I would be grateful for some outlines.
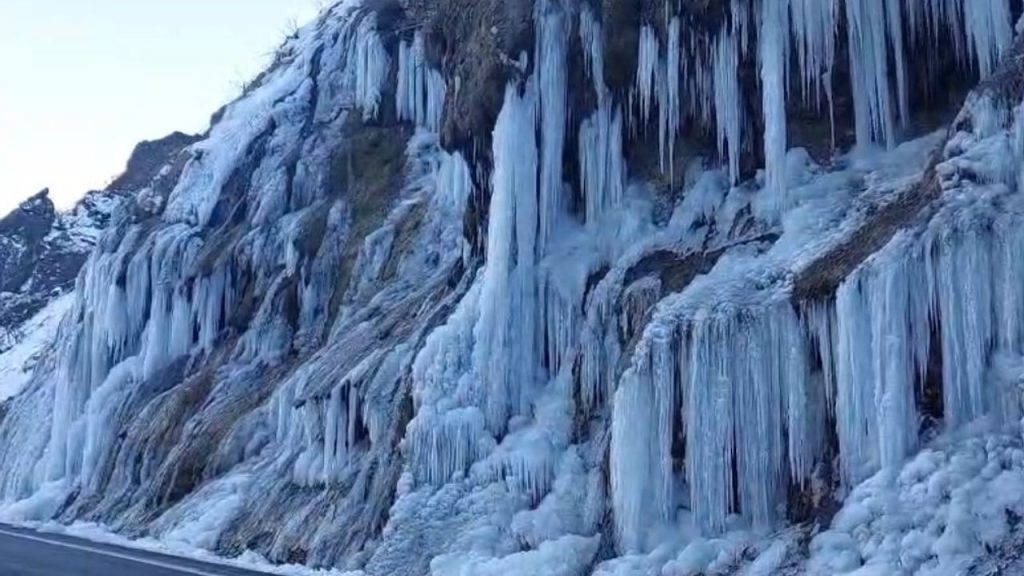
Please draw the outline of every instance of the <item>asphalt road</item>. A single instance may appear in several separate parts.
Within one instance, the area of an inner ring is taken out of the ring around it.
[[[0,525],[0,576],[256,576],[264,573],[216,565],[148,552],[95,543],[68,536],[33,532],[29,530]]]

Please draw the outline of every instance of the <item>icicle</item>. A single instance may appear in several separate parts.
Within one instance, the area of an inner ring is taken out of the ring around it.
[[[437,190],[445,194],[448,204],[451,208],[454,215],[463,215],[466,209],[466,205],[473,191],[472,177],[469,166],[459,151],[452,154],[445,154],[440,165],[437,176]]]
[[[749,51],[749,45],[751,18],[751,3],[744,0],[733,0],[731,4],[731,11],[732,33],[739,39],[740,49],[745,57]]]
[[[761,5],[760,32],[760,53],[764,124],[764,140],[766,181],[766,190],[771,199],[772,212],[778,217],[788,207],[786,169],[787,135],[786,96],[789,31],[788,0],[764,0]]]
[[[965,29],[968,39],[969,51],[977,63],[981,78],[989,76],[995,69],[1001,56],[1008,50],[1013,40],[1012,17],[1009,0],[966,0],[963,5]]]
[[[599,107],[610,97],[604,76],[604,51],[601,25],[596,18],[588,4],[584,4],[580,13],[579,34],[581,42],[585,71],[592,80]]]
[[[624,374],[613,403],[610,457],[610,481],[618,541],[622,551],[641,552],[645,545],[644,535],[652,521],[663,521],[669,519],[658,514],[666,502],[653,502],[654,491],[661,489],[667,479],[656,477],[655,467],[659,465],[662,456],[656,453],[657,437],[652,433],[658,417],[654,391],[655,384],[651,379],[649,359],[643,354],[639,357],[641,364]]]
[[[580,184],[582,193],[585,199],[587,222],[597,222],[605,212],[619,204],[624,194],[626,179],[626,165],[623,153],[623,130],[621,113],[608,97],[590,118],[584,120],[580,125],[579,146]]]
[[[672,519],[678,482],[672,455],[673,438],[685,433],[689,504],[695,523],[708,534],[722,533],[731,514],[741,512],[755,527],[769,528],[777,521],[776,506],[787,477],[802,483],[808,480],[820,451],[825,410],[824,396],[814,390],[804,329],[788,302],[782,301],[754,310],[697,310],[694,317],[676,325],[671,312],[651,322],[636,349],[631,367],[622,378],[615,397],[612,427],[612,494],[620,545],[628,551],[644,547],[644,532],[657,522]]]
[[[927,366],[930,319],[927,299],[920,296],[919,287],[927,284],[923,258],[903,241],[889,253],[894,257],[881,257],[870,263],[840,287],[837,298],[837,323],[836,368],[837,388],[836,411],[844,481],[853,485],[879,469],[898,467],[916,445],[918,418],[915,406],[915,386]]]
[[[725,530],[725,521],[731,510],[734,486],[731,461],[734,451],[733,398],[736,381],[731,372],[734,366],[733,359],[727,359],[723,344],[729,335],[724,332],[729,326],[709,322],[695,327],[686,400],[687,412],[684,416],[687,428],[687,472],[691,495],[691,505],[697,524],[704,530],[717,533]]]
[[[578,142],[578,153],[580,190],[585,202],[585,216],[588,223],[598,221],[607,210],[618,205],[623,196],[626,184],[627,169],[623,149],[623,122],[621,110],[614,102],[604,78],[604,68],[602,34],[601,26],[589,7],[584,6],[580,15],[580,39],[583,46],[585,68],[592,79],[598,104],[595,112],[580,123]]]
[[[933,278],[937,296],[942,329],[944,403],[947,425],[957,427],[984,414],[988,406],[984,379],[988,355],[993,336],[993,271],[991,259],[993,249],[984,232],[970,231],[958,234],[954,231],[952,237],[936,238],[932,242],[941,242]]]
[[[590,299],[580,337],[581,358],[580,363],[580,388],[581,408],[584,413],[590,415],[601,405],[610,399],[618,375],[617,370],[621,354],[618,327],[614,321],[618,314],[617,306],[618,291],[608,289],[609,285],[606,279],[595,289]]]
[[[853,89],[857,141],[861,146],[878,140],[891,148],[894,144],[893,113],[888,78],[889,73],[886,29],[886,13],[876,4],[877,0],[846,0],[846,7],[850,60],[850,67]]]
[[[817,302],[812,302],[803,312],[805,327],[817,346],[818,357],[820,361],[824,390],[824,402],[830,413],[834,415],[836,388],[836,355],[835,346],[838,341],[836,330],[836,314],[834,305]]]
[[[377,117],[384,86],[388,77],[390,62],[387,52],[377,32],[376,16],[371,13],[363,18],[351,40],[350,51],[351,56],[347,67],[347,71],[356,104],[362,109],[364,121]]]
[[[538,20],[539,34],[537,51],[538,57],[537,71],[540,108],[538,118],[540,124],[542,152],[541,157],[540,190],[540,222],[538,243],[541,254],[545,253],[562,206],[563,163],[568,115],[567,44],[568,29],[563,9],[549,2],[540,2],[538,6]]]
[[[676,138],[682,126],[682,118],[680,101],[682,88],[680,74],[682,65],[681,60],[681,23],[678,16],[672,18],[669,24],[669,36],[662,84],[665,90],[659,90],[660,141],[661,169],[662,173],[668,172],[673,181],[674,173]]]
[[[801,74],[801,86],[806,103],[819,103],[824,93],[831,105],[831,76],[834,66],[836,46],[835,41],[838,13],[838,0],[790,0],[792,26]]]
[[[396,109],[399,120],[412,122],[417,126],[438,133],[441,128],[447,88],[442,74],[427,65],[425,43],[421,33],[417,32],[411,45],[403,42],[399,46],[399,64],[397,76]]]
[[[656,95],[656,84],[657,70],[659,66],[659,43],[655,30],[650,25],[646,25],[641,28],[639,40],[635,92],[640,111],[640,123],[645,126],[650,120],[654,99]]]
[[[904,26],[901,8],[901,0],[886,0],[886,19],[888,24],[889,42],[893,50],[896,69],[897,89],[897,99],[900,124],[901,128],[905,129],[909,123],[910,110],[908,76],[906,66],[905,44],[903,31]]]
[[[538,213],[537,206],[537,178],[538,150],[534,128],[536,107],[534,89],[531,84],[522,95],[514,85],[509,85],[494,133],[494,169],[487,251],[487,263],[484,271],[480,317],[475,330],[477,345],[475,365],[486,384],[487,424],[494,433],[502,432],[509,416],[523,413],[529,405],[539,360],[537,323],[536,246]]]
[[[719,155],[727,157],[731,185],[739,184],[742,143],[742,98],[738,79],[739,55],[735,34],[731,33],[721,33],[717,40],[713,59],[714,65],[714,105],[717,141]]]

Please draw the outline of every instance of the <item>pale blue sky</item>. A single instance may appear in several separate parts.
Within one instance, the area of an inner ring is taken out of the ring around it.
[[[240,82],[257,74],[293,23],[304,23],[316,14],[316,0],[0,0],[0,213],[5,213],[23,199],[48,185],[59,205],[68,206],[85,192],[102,186],[122,170],[135,142],[157,138],[174,131],[202,132],[215,109],[238,94]]]

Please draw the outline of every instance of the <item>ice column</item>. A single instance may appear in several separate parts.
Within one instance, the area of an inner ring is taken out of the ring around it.
[[[739,64],[739,49],[734,32],[720,34],[716,41],[713,57],[714,72],[713,76],[714,98],[717,143],[719,155],[728,159],[730,181],[733,185],[738,184],[740,177],[740,164],[742,145],[742,117],[741,96],[738,76]]]
[[[475,366],[485,385],[485,400],[488,427],[494,432],[500,432],[511,415],[524,413],[529,406],[539,364],[539,350],[537,301],[536,246],[538,226],[537,190],[538,150],[536,135],[536,105],[534,84],[530,83],[522,93],[514,84],[507,87],[504,105],[494,129],[494,167],[488,238],[479,317],[475,330],[476,337]]]
[[[541,157],[540,190],[540,234],[539,239],[540,253],[544,253],[552,233],[562,204],[563,166],[568,111],[567,78],[567,50],[568,28],[564,11],[556,2],[546,1],[538,3],[538,22],[537,71],[540,112],[538,118],[540,124],[542,152]]]
[[[763,0],[761,6],[760,31],[760,74],[761,78],[765,129],[764,137],[766,188],[776,215],[786,208],[786,158],[787,138],[786,93],[788,60],[789,30],[788,0]]]

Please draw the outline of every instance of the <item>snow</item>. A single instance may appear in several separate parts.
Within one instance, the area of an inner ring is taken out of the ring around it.
[[[576,536],[566,536],[561,539],[545,542],[536,550],[526,551],[499,558],[486,557],[468,560],[461,558],[454,560],[442,556],[435,559],[431,564],[431,576],[530,576],[541,573],[552,576],[574,576],[580,574],[589,567],[597,551],[599,541],[599,537],[587,538]]]
[[[881,574],[901,572],[933,576],[962,574],[1011,533],[1008,514],[1021,514],[1024,500],[1024,450],[1018,425],[1004,430],[982,420],[957,434],[941,438],[905,464],[901,470],[881,472],[854,489],[835,518],[831,528],[815,537],[811,544],[809,574]]]
[[[16,329],[16,333],[12,338],[15,342],[12,346],[0,354],[0,403],[19,394],[32,379],[37,363],[42,360],[48,348],[55,342],[60,324],[64,317],[71,309],[74,302],[74,295],[66,294],[57,297],[33,317]]]
[[[276,574],[282,576],[363,576],[362,572],[334,570],[318,570],[295,564],[289,565],[272,565],[257,554],[250,552],[244,553],[235,558],[224,558],[184,542],[154,539],[150,537],[135,539],[131,539],[117,534],[108,527],[101,524],[82,522],[66,525],[50,522],[17,523],[19,526],[36,530],[43,534],[57,534],[70,536],[98,543],[162,554],[194,560],[214,565],[233,567],[268,574]],[[7,515],[0,509],[0,517],[7,521]]]

